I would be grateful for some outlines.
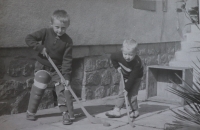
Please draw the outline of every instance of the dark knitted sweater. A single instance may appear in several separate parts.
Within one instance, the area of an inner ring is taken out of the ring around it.
[[[73,43],[71,38],[66,34],[62,34],[64,35],[58,37],[52,28],[45,28],[40,30],[26,36],[25,41],[28,46],[33,48],[34,50],[38,52],[38,54],[36,58],[40,63],[46,66],[52,67],[52,66],[46,57],[44,57],[41,53],[44,47],[45,47],[48,54],[61,72],[65,78],[69,80],[70,78],[72,67],[71,69],[72,59],[72,47]]]
[[[123,58],[123,55],[121,51],[111,54],[111,60],[114,67],[114,68],[118,69],[117,68],[121,67],[121,70],[124,77],[124,79],[128,79],[126,83],[125,81],[125,89],[128,91],[133,85],[136,79],[144,77],[143,76],[143,66],[140,58],[137,54],[132,61],[128,62]]]

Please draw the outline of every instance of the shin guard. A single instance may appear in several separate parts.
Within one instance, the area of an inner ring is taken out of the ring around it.
[[[31,89],[29,102],[28,107],[27,113],[28,112],[30,114],[35,114],[37,111],[37,109],[39,105],[41,99],[46,88],[48,83],[50,82],[51,78],[50,74],[47,71],[43,70],[39,70],[39,71],[35,73],[34,83]]]

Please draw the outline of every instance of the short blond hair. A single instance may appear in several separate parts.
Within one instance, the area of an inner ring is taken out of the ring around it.
[[[51,17],[51,23],[55,22],[54,21],[54,19],[56,19],[63,23],[68,24],[69,26],[70,22],[70,18],[68,14],[65,10],[55,10]]]
[[[124,41],[122,45],[122,49],[121,47],[122,51],[124,50],[133,51],[131,52],[136,51],[138,44],[134,39],[128,39],[124,40]]]

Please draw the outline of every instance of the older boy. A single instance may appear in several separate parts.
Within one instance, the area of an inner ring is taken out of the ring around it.
[[[68,85],[70,81],[72,68],[71,69],[72,59],[72,47],[73,43],[71,38],[66,34],[66,30],[70,24],[70,18],[65,10],[56,10],[51,17],[51,28],[44,28],[26,36],[25,40],[28,46],[33,48],[38,53],[37,58],[36,56],[37,61],[35,65],[35,74],[34,83],[32,87],[31,92],[27,113],[27,120],[36,120],[35,114],[36,114],[38,106],[43,95],[44,91],[51,79],[54,84],[56,92],[58,99],[58,105],[60,110],[63,114],[63,124],[68,125],[72,124],[72,119],[74,119],[73,106],[72,97],[69,91],[64,89],[65,87],[54,69],[45,56],[46,52],[52,59],[65,78]]]
[[[116,118],[121,117],[120,109],[122,108],[125,101],[124,94],[123,95],[124,92],[127,93],[129,103],[132,110],[130,117],[135,118],[139,116],[138,106],[137,101],[137,96],[140,85],[141,79],[143,75],[143,68],[141,60],[137,54],[136,55],[136,50],[138,45],[136,41],[132,39],[128,40],[124,40],[121,51],[114,53],[111,56],[111,60],[113,64],[114,68],[116,68],[118,71],[119,72],[123,74],[125,85],[125,90],[120,85],[120,90],[118,96],[118,97],[116,100],[115,108],[111,111],[110,111],[105,114],[109,117]]]

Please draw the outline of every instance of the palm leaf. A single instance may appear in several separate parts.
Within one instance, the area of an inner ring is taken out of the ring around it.
[[[175,88],[177,87],[168,86],[170,87],[166,90],[178,96],[183,98],[185,101],[188,107],[189,108],[185,107],[183,108],[185,109],[176,111],[172,110],[175,114],[174,118],[175,116],[176,121],[171,124],[172,125],[176,127],[182,127],[186,128],[186,127],[194,129],[200,129],[200,90],[199,85],[200,87],[200,82],[193,83],[193,86],[190,86],[189,84],[176,74],[176,75],[180,80],[186,84],[185,86],[182,86],[179,84],[174,83],[176,82],[170,81],[174,84],[176,84],[176,85],[179,89]]]

